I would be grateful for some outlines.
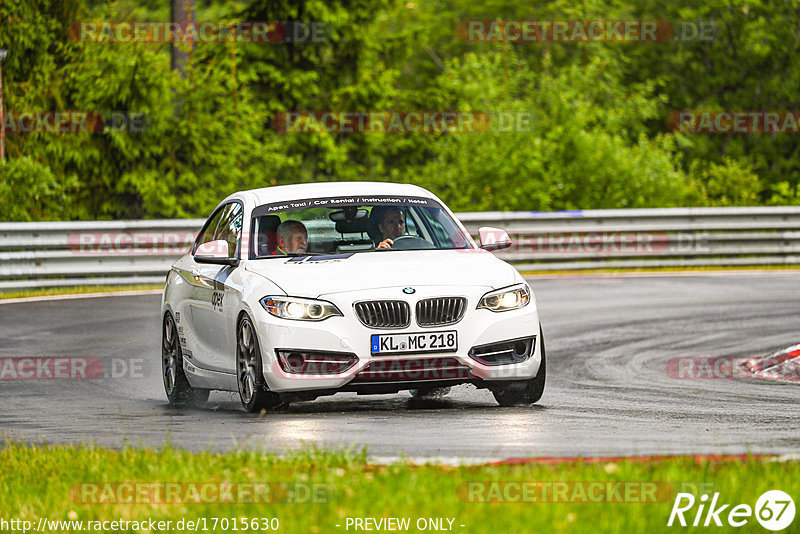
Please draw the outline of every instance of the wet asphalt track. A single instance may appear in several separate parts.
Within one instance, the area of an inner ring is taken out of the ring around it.
[[[286,412],[257,416],[244,413],[233,394],[213,394],[207,409],[181,411],[167,405],[159,374],[159,295],[148,295],[0,304],[0,357],[85,356],[117,360],[117,372],[127,372],[122,363],[145,359],[138,378],[83,380],[0,380],[0,440],[57,443],[94,443],[115,448],[127,444],[159,445],[169,441],[186,448],[224,450],[246,445],[280,452],[307,444],[368,449],[373,459],[383,460],[405,455],[414,459],[465,460],[471,461],[530,456],[577,456],[691,453],[800,453],[800,385],[748,380],[680,380],[667,376],[666,361],[676,357],[761,355],[800,342],[800,272],[765,272],[655,276],[596,276],[532,278],[547,341],[548,383],[541,403],[529,408],[498,408],[489,392],[462,385],[441,401],[416,402],[406,393],[389,396],[359,396],[344,394],[292,405]]]

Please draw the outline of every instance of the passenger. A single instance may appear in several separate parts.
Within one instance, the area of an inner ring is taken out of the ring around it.
[[[279,225],[277,229],[277,235],[278,247],[274,254],[278,255],[282,255],[294,253],[305,253],[307,249],[308,236],[306,227],[300,221],[292,220],[286,220]]]
[[[377,245],[377,248],[386,249],[391,248],[395,239],[405,234],[406,230],[405,217],[405,213],[401,208],[391,207],[379,215],[379,219],[378,228],[381,234],[383,240]]]

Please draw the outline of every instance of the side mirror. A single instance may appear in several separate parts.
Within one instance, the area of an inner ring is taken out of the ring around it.
[[[504,249],[510,247],[512,243],[511,239],[505,230],[492,227],[481,227],[479,230],[481,248],[490,251]]]
[[[237,266],[240,260],[234,258],[229,255],[229,245],[227,241],[223,240],[215,240],[204,243],[197,247],[194,256],[196,262],[201,263]]]

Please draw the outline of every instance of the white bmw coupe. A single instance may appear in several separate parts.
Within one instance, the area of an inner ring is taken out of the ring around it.
[[[211,390],[238,392],[245,410],[255,412],[346,391],[362,394],[383,394],[409,390],[418,397],[446,395],[452,385],[467,384],[489,389],[501,406],[536,403],[545,387],[545,346],[533,292],[515,268],[488,252],[511,245],[507,232],[481,227],[479,246],[450,211],[434,194],[413,185],[357,182],[278,186],[234,193],[222,202],[209,217],[190,251],[173,264],[166,280],[162,303],[162,374],[168,400],[175,405],[205,403]]]

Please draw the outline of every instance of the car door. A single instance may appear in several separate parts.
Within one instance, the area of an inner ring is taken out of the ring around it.
[[[238,267],[234,266],[199,263],[193,259],[187,264],[189,272],[182,274],[192,287],[185,302],[184,313],[185,320],[192,334],[186,337],[192,354],[191,360],[199,367],[210,370],[229,372],[235,372],[234,364],[235,360],[231,354],[235,349],[235,317],[230,316],[238,307],[238,301],[241,297],[241,288],[231,282]],[[242,203],[234,201],[219,207],[210,218],[197,240],[193,250],[204,243],[216,240],[225,240],[233,257],[239,258],[241,245],[243,214]]]

